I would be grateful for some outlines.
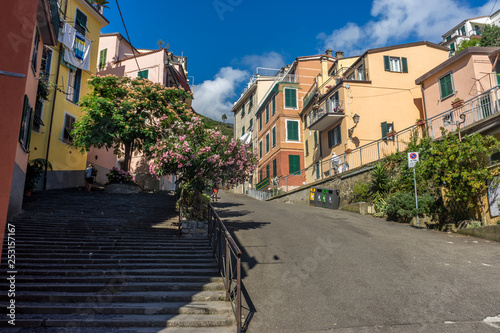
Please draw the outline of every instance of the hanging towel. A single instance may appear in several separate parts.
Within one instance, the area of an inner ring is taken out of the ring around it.
[[[65,21],[63,27],[59,32],[58,41],[60,42],[68,48],[72,48],[74,43],[76,32],[76,30],[66,22]]]

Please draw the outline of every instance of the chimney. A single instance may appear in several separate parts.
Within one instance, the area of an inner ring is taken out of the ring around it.
[[[338,59],[342,59],[344,56],[344,52],[340,51],[338,51],[335,53],[335,57]]]
[[[330,48],[326,50],[326,55],[330,57],[332,57],[332,48],[331,50]]]

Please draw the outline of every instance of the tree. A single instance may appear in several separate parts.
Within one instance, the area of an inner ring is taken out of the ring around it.
[[[88,81],[93,91],[83,98],[80,103],[85,113],[75,124],[72,132],[75,147],[83,151],[88,150],[93,146],[100,148],[113,148],[116,155],[124,157],[124,170],[129,171],[131,157],[133,152],[149,152],[149,147],[155,144],[157,140],[161,135],[162,129],[169,126],[176,120],[186,121],[192,117],[192,111],[184,102],[187,98],[192,98],[192,94],[176,88],[167,88],[161,85],[144,79],[124,77],[109,75],[104,77],[94,76]]]
[[[429,181],[431,186],[437,188],[441,187],[444,188],[445,196],[452,200],[461,201],[469,204],[471,208],[479,206],[482,214],[482,224],[486,225],[486,214],[484,204],[482,198],[491,181],[494,181],[495,177],[488,167],[489,165],[488,156],[492,153],[500,149],[500,143],[494,136],[486,136],[476,133],[463,137],[461,141],[455,133],[448,133],[443,129],[443,136],[442,140],[434,141],[430,144],[430,153],[419,162],[423,177]]]
[[[223,123],[225,123],[225,122],[227,119],[227,117],[225,113],[224,115],[223,113],[222,118]]]
[[[457,49],[457,53],[462,51],[469,47],[475,47],[480,46],[480,40],[476,38],[471,37],[471,39],[469,40],[464,40],[458,45]]]
[[[244,181],[255,171],[257,158],[248,145],[223,134],[217,129],[205,129],[202,122],[198,117],[193,117],[191,122],[175,122],[170,128],[166,130],[164,136],[151,149],[153,161],[150,167],[151,173],[160,176],[177,174],[179,183],[188,183],[195,193],[194,207],[201,207],[202,192],[208,185],[225,183],[231,186]]]
[[[500,28],[499,26],[491,25],[486,25],[484,28],[483,32],[481,34],[481,38],[479,41],[479,45],[482,47],[495,47],[500,46]]]

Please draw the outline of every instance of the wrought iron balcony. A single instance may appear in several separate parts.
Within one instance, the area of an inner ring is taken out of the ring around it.
[[[313,106],[312,111],[308,114],[309,120],[309,130],[315,130],[322,131],[335,123],[344,117],[344,109],[342,105],[342,101],[334,101],[328,100],[320,106]]]

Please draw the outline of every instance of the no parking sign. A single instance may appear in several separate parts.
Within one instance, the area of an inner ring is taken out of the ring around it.
[[[408,168],[414,168],[419,160],[419,153],[417,152],[409,152],[408,155]]]

